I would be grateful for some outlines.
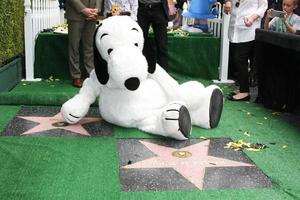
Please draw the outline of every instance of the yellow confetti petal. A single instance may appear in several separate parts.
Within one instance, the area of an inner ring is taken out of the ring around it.
[[[272,115],[281,115],[281,112],[273,112]]]
[[[248,133],[247,131],[243,133],[245,134],[243,135],[250,137],[249,131]]]
[[[246,150],[251,151],[258,152],[262,150],[260,149],[250,148],[246,148]]]

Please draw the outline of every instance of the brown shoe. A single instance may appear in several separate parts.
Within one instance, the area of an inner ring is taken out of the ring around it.
[[[73,79],[73,85],[74,87],[81,88],[82,87],[82,83],[81,79]]]

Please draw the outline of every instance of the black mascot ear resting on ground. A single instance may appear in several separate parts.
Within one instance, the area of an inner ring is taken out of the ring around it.
[[[99,101],[99,110],[103,119],[109,122],[120,126],[136,128],[149,133],[181,140],[185,140],[190,137],[192,124],[204,128],[213,128],[217,126],[220,120],[223,107],[223,93],[219,87],[215,85],[205,87],[199,82],[195,81],[191,81],[179,84],[163,69],[157,63],[153,73],[148,73],[148,64],[142,52],[144,39],[142,31],[136,22],[127,16],[114,16],[103,20],[101,25],[97,29],[94,36],[95,69],[91,72],[90,77],[85,80],[78,94],[63,104],[61,112],[65,121],[72,124],[76,123],[84,117],[88,111],[91,104],[100,96]]]
[[[94,63],[96,74],[98,79],[101,84],[106,84],[108,80],[109,76],[107,70],[107,62],[103,59],[99,53],[98,49],[97,49],[95,41],[98,29],[102,26],[102,22],[97,28],[94,34],[94,45],[93,43],[94,49]]]

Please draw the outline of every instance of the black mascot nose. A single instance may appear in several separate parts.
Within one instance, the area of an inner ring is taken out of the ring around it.
[[[125,87],[129,90],[133,91],[137,89],[139,87],[140,83],[139,79],[135,77],[134,77],[127,79],[125,82]]]

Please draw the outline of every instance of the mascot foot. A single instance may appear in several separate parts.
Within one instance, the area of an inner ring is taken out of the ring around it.
[[[87,104],[85,99],[78,95],[75,96],[66,102],[62,105],[61,112],[62,116],[66,122],[70,124],[74,124],[80,121],[87,113],[89,109],[89,104]]]
[[[188,109],[182,104],[177,102],[173,102],[166,106],[166,107],[163,113],[162,117],[164,129],[166,132],[166,136],[174,138],[180,140],[185,140],[189,138],[191,134],[191,129],[192,127],[191,122],[191,118]]]
[[[188,110],[185,106],[181,106],[179,110],[179,129],[186,138],[189,138],[191,133],[191,118]]]
[[[222,91],[218,88],[215,88],[212,92],[210,100],[209,112],[209,116],[210,128],[215,128],[218,124],[220,120],[222,111],[223,109],[223,95]]]

